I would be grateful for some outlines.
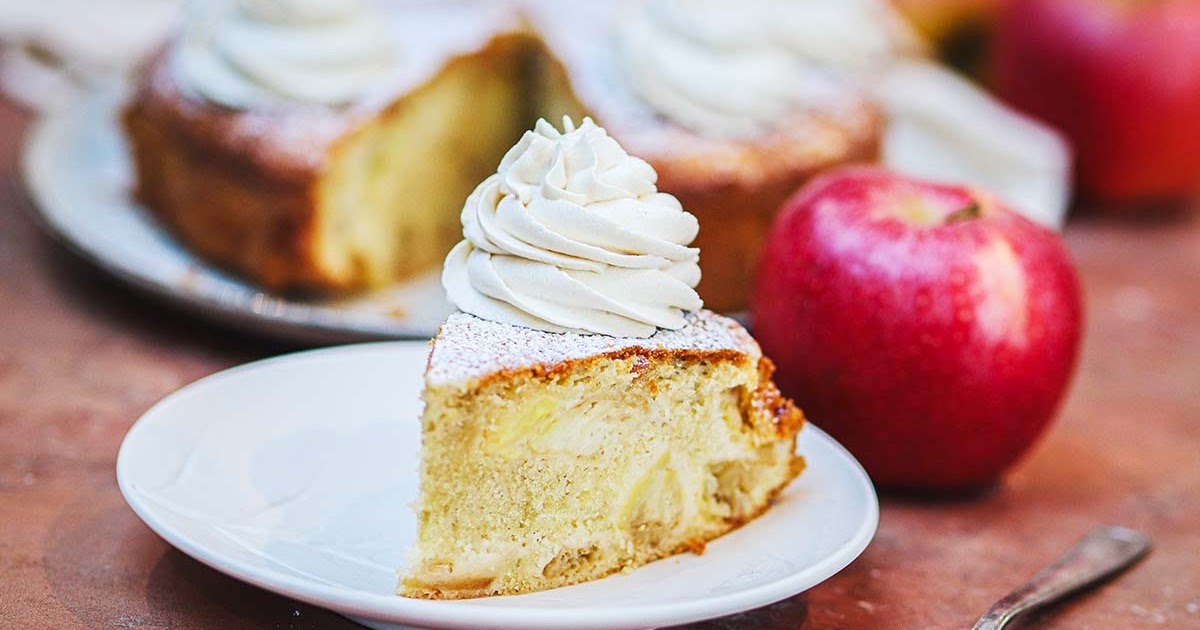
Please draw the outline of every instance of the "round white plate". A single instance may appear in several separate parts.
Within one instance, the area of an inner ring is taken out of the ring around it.
[[[39,218],[48,231],[90,261],[128,283],[220,321],[254,332],[307,342],[356,341],[385,338],[430,338],[451,310],[435,273],[369,295],[343,300],[305,301],[269,294],[198,259],[178,243],[131,197],[132,163],[117,120],[126,89],[116,86],[83,94],[77,102],[45,114],[28,135],[23,164],[25,180]]]
[[[419,438],[420,391],[428,346],[415,342],[391,342],[342,347],[296,354],[232,369],[185,387],[148,411],[128,433],[118,457],[117,478],[124,496],[139,517],[168,542],[211,567],[265,589],[333,610],[377,629],[400,624],[431,628],[632,629],[678,624],[726,615],[772,603],[806,590],[838,572],[859,555],[874,535],[879,510],[872,484],[856,461],[839,445],[813,425],[803,429],[797,445],[809,466],[764,516],[710,544],[703,555],[684,554],[650,564],[631,573],[574,586],[526,595],[455,601],[413,600],[393,595],[405,550],[415,540],[415,520],[408,506],[416,497]]]

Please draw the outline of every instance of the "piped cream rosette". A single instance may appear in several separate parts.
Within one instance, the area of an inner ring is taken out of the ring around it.
[[[919,49],[919,38],[885,0],[680,0],[646,0],[632,3],[615,31],[624,73],[636,94],[664,117],[705,137],[734,139],[761,136],[774,130],[795,111],[836,107],[848,93],[855,93],[897,57]]]
[[[462,213],[465,239],[448,254],[442,280],[451,301],[464,311],[486,319],[553,332],[591,333],[627,337],[650,337],[658,328],[677,329],[686,325],[686,312],[702,308],[702,302],[694,288],[700,280],[699,249],[687,247],[699,232],[696,217],[684,211],[676,197],[656,191],[657,173],[647,162],[627,154],[606,132],[586,117],[578,127],[565,117],[563,133],[542,119],[504,156],[497,173],[480,184],[468,199]]]
[[[295,103],[334,106],[351,102],[375,87],[392,71],[397,60],[396,49],[379,13],[360,0],[206,0],[192,4],[185,28],[174,53],[174,68],[181,83],[210,100],[235,109],[262,108]]]

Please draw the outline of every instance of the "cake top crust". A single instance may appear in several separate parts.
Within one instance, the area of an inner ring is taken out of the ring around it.
[[[743,355],[756,363],[761,356],[759,346],[742,326],[731,319],[706,310],[688,314],[688,324],[678,330],[660,330],[650,338],[633,338],[567,333],[551,333],[514,325],[489,321],[464,313],[455,313],[443,324],[435,341],[425,376],[427,386],[467,385],[476,380],[500,372],[524,370],[547,371],[568,362],[597,356],[646,355]]]

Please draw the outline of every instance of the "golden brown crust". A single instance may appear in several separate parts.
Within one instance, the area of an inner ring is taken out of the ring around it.
[[[552,364],[536,364],[514,369],[501,369],[471,380],[467,392],[468,396],[504,381],[524,378],[541,379],[548,379],[578,370],[586,370],[596,363],[613,360],[631,360],[641,357],[655,362],[678,361],[689,365],[703,362],[742,361],[748,359],[745,353],[732,349],[712,351],[666,349],[636,347],[627,348],[577,359],[570,359]],[[632,369],[637,370],[638,363],[634,361]]]
[[[652,363],[675,362],[686,368],[702,363],[730,362],[743,364],[754,360],[758,376],[757,389],[747,395],[741,403],[744,418],[770,418],[769,434],[786,438],[798,432],[805,422],[804,414],[791,400],[783,396],[773,381],[775,366],[770,359],[762,355],[757,343],[734,321],[705,311],[706,316],[723,321],[740,333],[731,337],[730,346],[715,349],[673,348],[655,344],[653,337],[640,344],[553,362],[535,362],[511,368],[499,368],[468,378],[462,395],[474,395],[499,383],[519,379],[547,380],[568,373],[587,370],[597,363],[607,361],[626,361],[632,371],[640,374],[648,370]],[[446,345],[447,325],[443,325],[429,344],[436,348],[439,344]],[[471,322],[508,327],[460,314],[450,318],[461,317]],[[427,359],[426,370],[427,375],[439,354],[432,351]],[[484,352],[497,352],[501,350],[478,348]],[[513,332],[528,332],[514,325]],[[648,387],[655,387],[654,382],[647,382]],[[457,382],[447,386],[460,387]]]
[[[199,119],[186,115],[173,95],[154,88],[148,82],[134,95],[122,118],[133,154],[137,176],[134,194],[160,221],[199,254],[249,277],[252,281],[268,289],[338,285],[314,264],[314,174],[292,169],[273,170],[262,168],[252,157],[221,143],[209,123],[219,120],[219,114]]]
[[[753,414],[748,410],[742,411],[748,417],[766,417],[772,420],[775,434],[781,437],[794,436],[805,424],[805,416],[792,400],[783,396],[772,379],[775,368],[773,362],[763,356],[758,363],[759,377],[758,389],[752,394],[748,403],[765,413]]]
[[[627,361],[632,371],[640,373],[646,371],[652,362],[675,362],[686,368],[701,363],[716,363],[723,362],[746,363],[755,357],[744,349],[730,348],[710,350],[634,346],[550,363],[535,363],[515,368],[501,368],[469,380],[463,395],[474,395],[499,383],[519,379],[547,380],[576,371],[586,371],[598,362],[613,361]],[[805,417],[802,411],[779,391],[772,378],[776,367],[769,358],[759,355],[757,359],[758,382],[757,389],[748,393],[742,401],[743,417],[762,419],[770,422],[769,426],[755,428],[772,437],[792,437],[804,426]],[[444,326],[430,343],[435,346],[442,341]],[[427,361],[426,372],[436,355],[431,353]],[[652,388],[657,387],[653,381],[647,381],[646,386]]]

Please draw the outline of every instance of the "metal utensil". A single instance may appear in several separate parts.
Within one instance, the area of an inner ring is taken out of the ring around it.
[[[1140,531],[1118,526],[1103,526],[1090,531],[1070,550],[1027,582],[998,601],[981,617],[972,630],[1000,630],[1019,617],[1092,586],[1127,569],[1147,554],[1151,546],[1151,539]]]

